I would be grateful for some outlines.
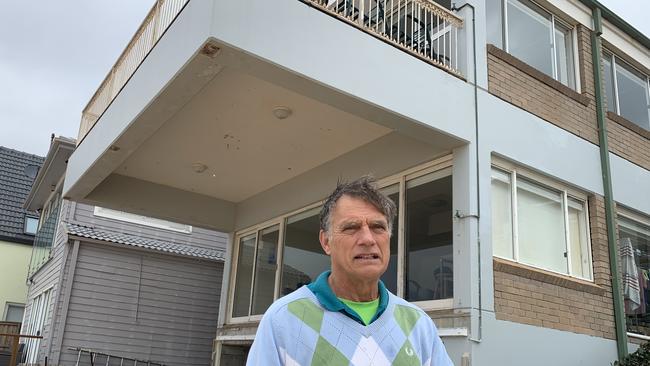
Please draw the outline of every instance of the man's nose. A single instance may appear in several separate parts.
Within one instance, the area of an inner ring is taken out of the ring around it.
[[[372,245],[376,244],[376,241],[372,231],[368,225],[363,225],[361,229],[358,233],[359,237],[358,238],[358,242],[359,244]]]

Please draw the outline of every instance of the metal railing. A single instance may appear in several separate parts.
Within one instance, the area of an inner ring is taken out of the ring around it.
[[[94,351],[93,350],[80,347],[69,347],[68,350],[77,352],[77,356],[75,366],[139,366],[165,366],[165,364],[161,362],[148,360],[144,360],[128,357]]]
[[[458,30],[463,27],[463,19],[431,0],[299,0],[314,5],[327,12],[381,39],[454,74],[461,76],[458,54]]]
[[[103,81],[84,109],[82,115],[77,142],[78,145],[105,111],[154,46],[189,0],[157,0],[129,43]]]

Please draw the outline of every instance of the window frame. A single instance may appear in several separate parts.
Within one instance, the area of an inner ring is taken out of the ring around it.
[[[616,231],[620,241],[620,223],[619,219],[624,218],[625,220],[632,221],[638,224],[644,225],[650,227],[650,216],[646,215],[642,213],[638,213],[631,209],[629,209],[617,203],[616,215],[617,217],[617,229]],[[627,335],[635,338],[644,339],[648,339],[649,335],[638,333],[632,332],[627,329],[627,319],[626,322],[626,331]],[[627,314],[624,315],[627,317]]]
[[[10,322],[7,318],[9,314],[9,311],[11,307],[17,308],[22,307],[23,311],[23,319],[19,322],[23,324],[26,307],[26,304],[22,303],[10,302],[6,302],[5,305],[4,312],[2,320],[6,322]]]
[[[38,232],[40,225],[40,219],[37,217],[30,215],[26,215],[24,220],[23,231],[25,234],[32,235],[36,235]],[[28,231],[28,223],[29,219],[36,220],[36,228],[34,232],[32,232]]]
[[[494,241],[492,244],[493,248],[492,253],[493,257],[502,259],[556,274],[594,283],[593,255],[592,250],[590,230],[590,220],[588,198],[586,194],[574,188],[565,185],[527,169],[521,167],[513,163],[507,162],[500,159],[493,159],[490,178],[490,187],[492,187],[492,171],[496,169],[502,172],[510,175],[511,218],[509,218],[512,226],[512,258],[505,257],[494,253]],[[518,215],[517,209],[518,205],[517,196],[517,180],[520,175],[525,180],[544,188],[560,192],[562,197],[562,208],[564,227],[564,233],[567,267],[567,273],[560,272],[550,269],[538,264],[533,264],[520,261],[519,254]],[[570,198],[581,202],[584,210],[585,222],[585,229],[586,233],[579,234],[585,234],[586,246],[589,264],[589,279],[573,273],[571,262],[572,257],[570,236],[569,219],[568,211]],[[491,220],[496,220],[493,216]]]
[[[251,315],[253,287],[258,246],[259,232],[275,225],[279,225],[279,237],[277,247],[276,267],[274,293],[274,301],[280,297],[280,288],[282,281],[282,272],[284,261],[284,238],[287,222],[289,218],[322,206],[325,202],[325,198],[318,201],[257,224],[236,231],[233,237],[233,248],[230,260],[231,265],[226,313],[226,324],[233,324],[247,323],[260,321],[263,315]],[[381,189],[394,185],[399,185],[399,205],[400,209],[396,218],[398,240],[397,265],[397,296],[403,297],[405,289],[405,257],[406,253],[405,244],[406,192],[406,182],[413,179],[435,173],[433,181],[449,176],[453,176],[453,154],[449,154],[426,163],[410,168],[377,181],[377,187]],[[233,317],[234,303],[234,297],[241,238],[251,235],[256,234],[256,241],[249,298],[249,316]],[[423,309],[430,311],[435,310],[452,309],[454,298],[411,302]],[[454,284],[456,279],[456,274],[454,271],[453,276]]]
[[[49,286],[32,299],[30,306],[30,315],[28,327],[25,330],[27,334],[36,335],[37,331],[40,331],[40,335],[43,336],[45,328],[48,324],[48,320],[51,320],[51,308],[53,300],[52,295],[54,286]],[[36,363],[40,351],[41,339],[26,339],[25,356],[26,363]],[[49,324],[51,330],[52,324]],[[34,322],[35,318],[37,322]],[[42,329],[36,329],[40,327]]]
[[[177,223],[170,221],[121,211],[98,206],[94,206],[93,212],[94,216],[106,218],[119,221],[141,225],[185,234],[191,234],[194,228],[190,225]],[[174,227],[174,225],[179,225],[179,227]]]
[[[610,112],[612,112],[626,119],[628,119],[621,114],[617,73],[617,66],[620,62],[622,69],[628,68],[632,70],[632,73],[636,73],[642,76],[645,80],[645,90],[646,106],[648,117],[648,121],[650,121],[650,76],[623,59],[622,57],[616,55],[616,53],[606,48],[603,48],[602,58],[610,63],[611,68],[609,70],[605,69],[605,72],[609,72],[611,74],[614,94],[614,104],[615,110]],[[636,121],[629,120],[633,123],[643,129],[650,130],[642,126]],[[605,92],[607,96],[607,87],[605,87]],[[604,68],[606,65],[602,64]],[[606,106],[608,111],[610,109]]]
[[[573,25],[559,17],[536,1],[532,0],[514,0],[519,2],[523,6],[534,12],[539,13],[538,9],[544,12],[550,17],[549,25],[551,29],[548,40],[552,43],[550,48],[552,63],[551,67],[553,75],[549,75],[533,66],[531,66],[540,72],[567,87],[577,92],[581,92],[580,71],[577,43],[578,39],[575,25]],[[557,57],[557,48],[555,32],[563,28],[567,28],[568,32],[566,39],[571,41],[571,47],[566,48],[571,51],[570,60],[567,58],[566,62],[567,70],[571,70],[571,75],[567,75],[567,84],[562,83],[559,76]],[[500,5],[501,24],[500,25],[501,45],[499,48],[510,54],[510,43],[508,27],[508,2],[512,0],[497,0]],[[530,7],[526,2],[531,3],[536,9]]]

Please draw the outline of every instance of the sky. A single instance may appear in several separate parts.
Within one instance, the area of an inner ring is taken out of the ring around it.
[[[36,0],[3,0],[0,19],[0,145],[43,156],[48,152],[51,133],[76,138],[82,111],[129,41],[153,4],[155,0],[64,0],[60,1]],[[650,12],[650,0],[599,0],[605,5],[650,38],[650,23],[645,20]]]

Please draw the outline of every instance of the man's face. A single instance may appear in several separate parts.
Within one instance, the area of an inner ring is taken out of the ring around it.
[[[343,278],[349,281],[377,281],[387,268],[390,257],[390,234],[386,217],[371,204],[363,200],[344,195],[337,202],[331,215],[330,228],[331,235],[321,230],[320,235],[320,242],[325,252],[331,256],[332,270],[339,278]]]

